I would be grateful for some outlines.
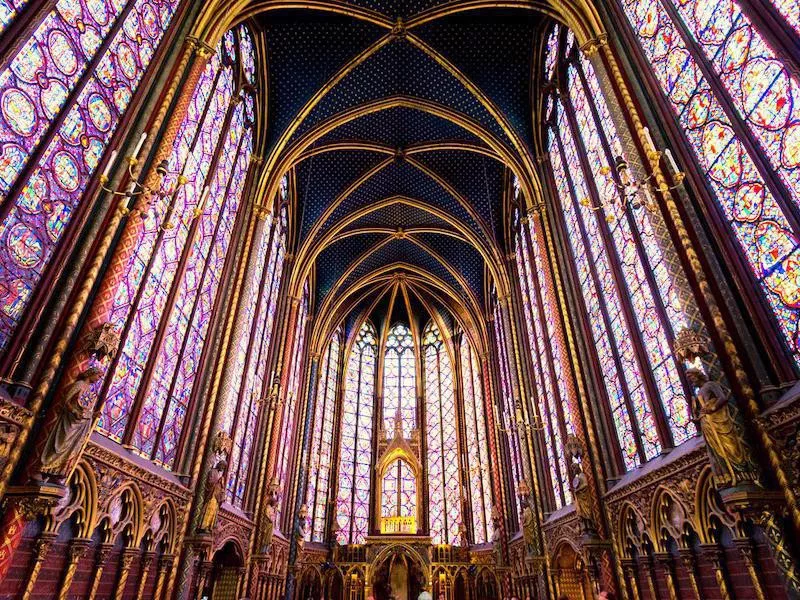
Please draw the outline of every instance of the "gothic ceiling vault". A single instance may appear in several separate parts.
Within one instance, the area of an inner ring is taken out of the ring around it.
[[[268,84],[263,156],[275,173],[290,172],[298,201],[293,216],[298,270],[293,295],[297,296],[308,274],[316,281],[313,303],[328,332],[341,323],[356,327],[359,315],[381,313],[397,320],[406,311],[458,319],[464,327],[485,321],[492,289],[501,295],[508,287],[504,264],[507,252],[503,223],[507,223],[512,174],[533,173],[532,75],[536,67],[536,48],[550,20],[540,12],[518,8],[469,8],[475,2],[438,2],[434,0],[353,0],[348,3],[313,2],[296,9],[265,10],[254,18],[264,33]],[[522,185],[535,190],[536,183],[525,180]]]

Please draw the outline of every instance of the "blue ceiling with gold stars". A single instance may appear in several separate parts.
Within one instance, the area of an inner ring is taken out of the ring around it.
[[[330,305],[342,294],[352,295],[351,313],[342,316],[346,328],[354,326],[358,312],[387,310],[385,276],[402,276],[414,312],[454,311],[443,304],[452,301],[467,309],[487,313],[492,268],[502,268],[507,252],[503,221],[510,192],[511,172],[524,163],[533,164],[533,137],[531,84],[537,36],[542,36],[544,17],[530,8],[505,8],[463,0],[319,0],[303,8],[268,11],[257,17],[265,37],[268,100],[265,157],[275,163],[285,160],[294,171],[295,213],[292,220],[298,242],[297,255],[314,274],[316,308]]]

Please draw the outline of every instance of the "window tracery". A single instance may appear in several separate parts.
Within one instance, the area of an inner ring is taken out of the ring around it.
[[[800,102],[800,84],[796,65],[767,31],[760,31],[735,0],[706,3],[693,0],[622,0],[620,4],[655,78],[675,116],[716,203],[716,208],[733,234],[752,277],[756,281],[797,368],[800,363],[798,324],[800,317],[797,300],[799,258],[798,233],[794,224],[800,205]],[[783,21],[800,33],[800,19],[795,2],[772,0],[776,20]]]
[[[123,3],[104,0],[83,3],[61,0],[49,11],[45,10],[24,44],[0,68],[0,206],[0,263],[7,267],[0,272],[0,351],[4,348],[19,324],[72,219],[82,209],[85,193],[174,15],[179,0],[131,0]],[[4,31],[27,2],[23,0],[4,0],[0,5],[0,32]]]
[[[342,408],[340,454],[338,474],[337,513],[337,539],[340,544],[363,543],[369,530],[370,480],[373,456],[372,443],[375,393],[376,364],[378,351],[377,332],[369,321],[365,321],[354,342],[348,358]]]
[[[455,401],[453,368],[450,354],[437,325],[431,320],[422,333],[422,352],[424,359],[424,382],[426,415],[429,519],[430,533],[435,543],[454,543],[458,540],[461,510],[459,456],[457,434],[457,417]]]
[[[647,210],[611,202],[619,193],[612,164],[623,152],[593,68],[573,47],[564,50],[553,86],[564,85],[567,93],[550,96],[547,117],[551,165],[579,283],[585,304],[624,464],[628,470],[658,455],[664,448],[679,444],[695,434],[694,426],[689,422],[686,401],[688,389],[682,380],[670,349],[673,338],[687,323],[662,252],[652,233],[651,215]],[[548,52],[563,52],[555,44]]]
[[[249,91],[239,85],[241,60],[238,48],[240,30],[227,32],[198,82],[169,159],[169,173],[162,184],[162,191],[173,190],[180,172],[188,181],[175,192],[172,207],[168,203],[173,194],[158,197],[151,211],[144,215],[138,243],[113,302],[111,321],[122,334],[121,349],[112,367],[99,428],[111,439],[131,444],[136,451],[170,468],[174,466],[204,348],[252,154],[254,100]]]

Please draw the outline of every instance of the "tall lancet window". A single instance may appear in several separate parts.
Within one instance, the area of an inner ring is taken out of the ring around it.
[[[430,320],[423,333],[422,352],[424,359],[424,384],[426,416],[429,518],[430,533],[434,542],[442,544],[455,543],[458,539],[461,520],[461,511],[459,455],[457,435],[458,422],[455,407],[454,380],[451,353],[442,337],[440,329]]]
[[[307,280],[304,285],[296,320],[291,356],[287,357],[289,372],[289,378],[284,396],[282,425],[276,474],[277,479],[283,487],[284,498],[289,502],[282,502],[279,506],[279,514],[284,506],[293,506],[291,495],[293,489],[290,465],[293,454],[295,436],[298,430],[297,421],[297,408],[303,404],[302,367],[304,363],[305,347],[307,336],[307,323],[309,315],[309,284]]]
[[[239,318],[246,326],[239,330],[239,338],[232,355],[234,372],[230,379],[231,385],[224,390],[224,430],[230,434],[233,444],[228,466],[228,500],[233,505],[242,507],[250,469],[250,460],[255,439],[260,408],[269,396],[271,383],[267,373],[267,364],[272,336],[277,298],[282,274],[286,240],[286,210],[284,207],[279,217],[267,223],[254,249],[257,264],[252,274],[253,282],[241,299]]]
[[[796,365],[800,365],[799,323],[800,257],[797,220],[800,215],[800,77],[796,51],[800,41],[800,11],[795,0],[774,0],[756,3],[742,11],[743,2],[720,0],[713,2],[693,0],[620,0],[620,4],[635,34],[656,82],[660,86],[715,201],[719,215],[732,232],[746,266],[773,315],[775,324]],[[751,20],[749,11],[756,11],[769,21],[771,16],[782,31],[759,30]]]
[[[547,454],[548,475],[556,509],[572,501],[564,446],[567,435],[574,433],[568,404],[568,386],[569,368],[552,288],[548,261],[543,260],[538,220],[531,224],[527,219],[521,220],[517,217],[516,258],[532,367],[536,401],[543,428],[542,433]]]
[[[557,55],[546,63],[555,65],[551,87],[565,90],[560,96],[554,92],[548,99],[546,116],[551,164],[557,194],[596,351],[624,465],[629,469],[658,455],[663,448],[678,445],[696,433],[688,418],[686,398],[689,392],[682,380],[670,348],[676,333],[688,325],[662,249],[654,233],[655,213],[628,205],[620,210],[614,159],[621,151],[615,126],[591,64],[580,56],[571,32],[551,38],[549,52]]]
[[[0,265],[0,350],[4,349],[36,296],[38,285],[48,270],[71,223],[79,224],[86,212],[85,194],[175,13],[179,0],[100,0],[83,3],[61,0],[34,17],[32,24],[16,34],[22,42],[0,67]],[[26,4],[26,0],[0,0],[0,34],[7,28]]]
[[[334,435],[334,423],[339,375],[339,369],[341,328],[333,334],[320,364],[320,376],[314,408],[311,445],[309,460],[308,478],[306,498],[311,526],[309,530],[308,538],[316,542],[324,542],[326,525],[329,487],[331,476],[331,470]]]
[[[479,361],[473,348],[466,335],[462,335],[459,351],[464,408],[466,439],[465,448],[468,464],[468,481],[471,510],[473,543],[480,544],[488,542],[492,536],[491,508],[492,504],[491,478],[483,391]]]
[[[405,438],[410,438],[412,430],[417,429],[416,366],[413,335],[406,325],[398,323],[392,327],[387,338],[384,359],[383,388],[383,425],[388,438],[394,437],[395,423],[398,413],[402,421],[402,430]]]
[[[378,349],[376,330],[369,321],[365,321],[352,345],[348,359],[342,407],[340,454],[338,471],[337,516],[337,541],[341,544],[352,544],[363,543],[369,530],[370,481],[373,453],[372,447],[376,370]]]
[[[506,430],[505,436],[507,444],[505,449],[508,455],[512,480],[511,484],[515,486],[525,478],[522,469],[522,450],[519,439],[512,429],[516,421],[512,381],[511,369],[515,367],[508,355],[506,343],[507,332],[503,321],[502,312],[499,301],[494,299],[493,319],[496,348],[498,360],[498,371],[501,397],[498,403],[498,407],[502,414],[498,415],[501,427]],[[513,495],[516,501],[517,514],[521,514],[520,509],[519,497],[515,492]]]
[[[122,344],[105,381],[106,398],[99,427],[110,438],[130,445],[139,453],[170,468],[175,466],[186,418],[191,409],[196,379],[203,359],[206,338],[217,301],[217,295],[245,185],[252,151],[255,106],[248,66],[255,59],[241,40],[249,33],[243,27],[227,32],[198,82],[169,159],[169,174],[163,183],[164,195],[144,214],[132,256],[120,275],[121,283],[113,300],[111,321],[122,334]],[[179,172],[188,182],[174,191]]]

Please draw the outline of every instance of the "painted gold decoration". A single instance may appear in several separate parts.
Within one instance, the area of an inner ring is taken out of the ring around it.
[[[216,523],[219,508],[225,497],[225,471],[228,465],[224,460],[220,460],[211,468],[207,474],[202,509],[202,514],[200,523],[197,529],[198,533],[210,533],[213,529]]]
[[[735,420],[729,405],[729,394],[719,383],[709,380],[706,374],[698,369],[690,368],[685,372],[690,385],[697,390],[690,403],[690,418],[697,424],[705,439],[711,462],[715,481],[718,487],[732,487],[742,484],[758,483],[758,469],[751,456],[751,451],[744,438],[740,424]]]

